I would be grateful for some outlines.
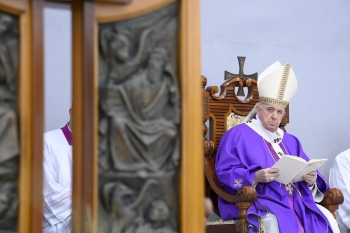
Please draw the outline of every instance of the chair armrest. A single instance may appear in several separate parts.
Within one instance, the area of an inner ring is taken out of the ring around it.
[[[336,218],[336,216],[335,211],[340,207],[338,206],[344,202],[344,197],[342,191],[336,188],[333,188],[328,190],[324,193],[324,197],[320,204],[331,212],[334,218]]]
[[[344,197],[342,191],[336,188],[331,188],[333,189],[329,189],[324,193],[324,197],[320,204],[323,205],[338,205],[343,203],[344,201]]]
[[[236,195],[228,193],[227,191],[223,189],[219,182],[215,172],[213,168],[210,164],[211,162],[209,159],[205,158],[204,161],[204,168],[206,177],[211,187],[218,196],[227,201],[230,202],[236,203],[237,202],[251,202],[255,201],[257,197],[255,189],[253,186],[244,186],[238,191]]]
[[[236,196],[238,200],[238,201],[235,202],[254,202],[257,198],[257,196],[255,188],[252,186],[244,186],[237,192]]]

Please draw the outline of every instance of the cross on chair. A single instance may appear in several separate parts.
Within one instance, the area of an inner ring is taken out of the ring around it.
[[[241,79],[243,81],[248,78],[249,78],[253,79],[257,81],[258,75],[258,73],[249,74],[249,75],[244,74],[244,64],[246,57],[243,57],[237,56],[239,63],[239,74],[233,74],[227,71],[225,71],[225,78],[223,79],[228,80],[237,77]],[[237,94],[235,95],[240,96],[245,96],[244,90],[243,87],[240,86],[238,89]]]

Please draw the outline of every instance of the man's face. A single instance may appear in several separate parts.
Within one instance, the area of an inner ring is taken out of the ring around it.
[[[164,64],[163,56],[159,53],[153,53],[150,58],[149,63],[148,76],[149,80],[153,83],[160,80],[160,79],[162,72],[162,68]]]
[[[259,107],[259,106],[256,107],[257,113],[259,117],[264,128],[270,131],[271,132],[275,132],[281,122],[281,121],[285,114],[285,110],[284,108],[272,105],[271,105],[264,104]]]
[[[121,62],[126,62],[129,58],[129,53],[130,43],[127,38],[126,36],[119,34],[117,35],[115,35],[115,37],[113,41],[111,43],[111,48],[113,52],[114,50],[114,57]]]
[[[167,219],[167,218],[169,214],[168,208],[166,204],[162,201],[155,201],[157,202],[153,202],[152,205],[149,215],[150,219],[155,222],[159,222],[163,220]]]

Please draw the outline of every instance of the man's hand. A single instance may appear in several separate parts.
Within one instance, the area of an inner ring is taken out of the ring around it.
[[[309,186],[313,185],[314,184],[315,184],[317,178],[317,174],[316,171],[314,171],[307,173],[308,174],[302,176],[304,180],[307,184]]]
[[[262,169],[257,171],[255,175],[254,181],[257,183],[261,182],[263,183],[267,183],[273,181],[276,177],[280,176],[278,168],[265,168],[267,169]]]

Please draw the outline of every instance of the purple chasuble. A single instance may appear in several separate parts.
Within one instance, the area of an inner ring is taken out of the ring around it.
[[[270,212],[276,216],[280,233],[300,232],[300,223],[306,233],[323,232],[333,232],[327,219],[316,205],[311,192],[304,181],[294,183],[292,199],[289,194],[290,189],[286,190],[286,186],[274,181],[266,183],[259,183],[256,185],[257,199],[247,211],[248,232],[259,232],[259,217],[264,216]],[[239,189],[244,186],[252,186],[256,171],[266,168],[272,167],[275,162],[274,154],[274,150],[268,147],[272,145],[266,142],[263,138],[252,129],[245,124],[241,124],[226,132],[222,138],[217,153],[215,170],[221,185],[228,192],[236,194]],[[298,139],[292,135],[285,133],[282,142],[282,150],[290,155],[298,156],[308,161],[310,160],[303,151],[302,147]],[[221,217],[225,220],[234,219],[238,219],[239,210],[234,203],[230,203],[224,200],[219,197],[218,204]],[[322,175],[317,170],[318,176],[316,181],[320,191],[325,192],[329,187]]]
[[[69,128],[68,126],[68,122],[64,127],[61,128],[62,131],[68,143],[68,144],[72,146],[72,133]]]

